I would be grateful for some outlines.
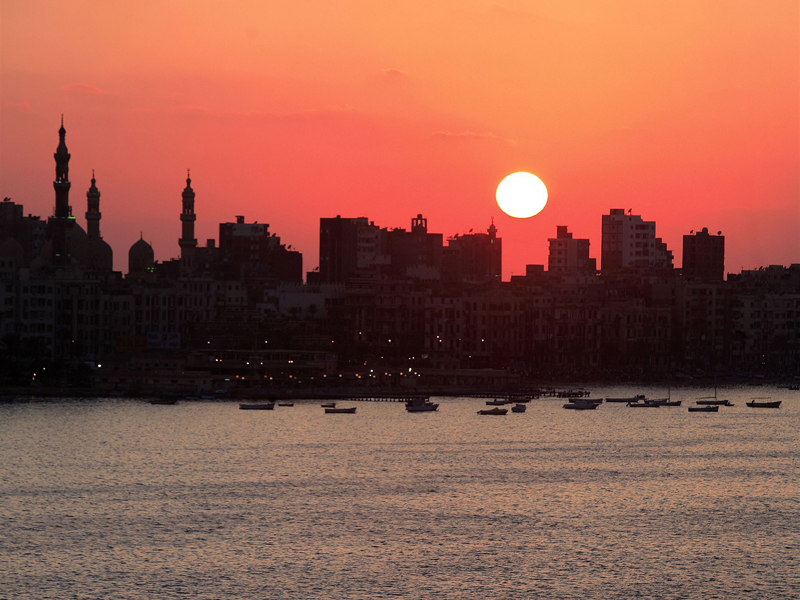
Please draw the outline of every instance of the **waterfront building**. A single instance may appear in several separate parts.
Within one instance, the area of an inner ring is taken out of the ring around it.
[[[589,257],[590,240],[586,239],[579,239],[573,238],[573,234],[569,232],[567,226],[557,226],[557,234],[555,238],[549,238],[548,271],[552,273],[591,274],[596,273],[596,260]]]
[[[695,279],[703,281],[722,281],[724,277],[725,238],[719,231],[716,236],[709,234],[708,229],[704,227],[701,231],[683,236],[683,265],[682,272],[684,277],[688,279]]]
[[[656,236],[656,223],[652,221],[644,221],[640,215],[632,215],[630,209],[626,215],[625,209],[611,209],[609,214],[602,216],[601,268],[604,274],[608,274],[636,270],[640,271],[671,270],[673,265],[672,253],[661,239]]]
[[[444,250],[442,279],[448,283],[459,283],[463,282],[480,283],[500,283],[502,275],[502,239],[497,236],[497,229],[493,221],[485,233],[470,233],[463,235],[456,235],[448,239],[448,243]]]

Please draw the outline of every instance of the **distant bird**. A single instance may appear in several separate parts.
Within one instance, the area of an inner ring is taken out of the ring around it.
[[[695,232],[692,230],[690,230],[690,234],[693,234]]]
[[[468,233],[472,233],[473,231],[473,229],[470,229]]]
[[[721,235],[721,233],[723,232],[719,231],[718,230],[717,235]]]

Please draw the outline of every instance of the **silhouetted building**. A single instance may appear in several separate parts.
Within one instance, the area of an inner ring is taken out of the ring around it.
[[[181,266],[186,271],[191,271],[194,267],[194,256],[197,245],[194,230],[194,224],[196,220],[194,209],[195,194],[191,186],[191,181],[188,170],[187,172],[186,186],[182,194],[182,211],[180,217],[182,225],[182,234],[179,240],[179,244],[181,251]]]
[[[28,215],[26,218],[23,213],[23,205],[15,203],[9,198],[5,198],[0,205],[0,240],[12,238],[22,247],[23,254],[18,266],[26,267],[35,259],[39,257],[46,242],[47,224],[37,216]]]
[[[74,224],[74,219],[69,202],[69,192],[71,185],[68,177],[70,156],[65,141],[66,131],[63,124],[63,115],[59,132],[59,144],[54,155],[56,166],[56,177],[53,184],[56,196],[55,213],[48,221],[48,236],[51,242],[48,259],[51,264],[58,266],[68,265],[71,261],[73,249],[72,245],[71,230]]]
[[[96,185],[96,181],[93,169],[90,189],[87,192],[87,211],[85,215],[87,222],[87,237],[88,241],[86,265],[90,269],[103,272],[111,272],[113,268],[113,249],[102,238],[100,231],[100,222],[101,218],[100,207],[100,193]]]
[[[492,222],[486,233],[471,233],[464,235],[457,235],[448,239],[448,244],[443,253],[443,269],[442,280],[449,282],[500,282],[502,274],[502,239],[497,237],[497,229]]]
[[[320,239],[319,270],[318,275],[309,274],[309,283],[345,283],[349,278],[360,275],[374,274],[378,262],[389,262],[383,251],[380,229],[365,217],[351,218],[343,218],[337,214],[336,218],[320,218]]]
[[[135,275],[143,275],[154,270],[155,260],[154,250],[150,244],[144,240],[140,234],[140,239],[135,242],[131,247],[129,251],[128,262],[128,276]]]
[[[656,224],[652,221],[645,221],[638,215],[625,214],[625,209],[611,209],[610,214],[602,216],[601,268],[604,274],[608,274],[625,270],[663,270],[672,268],[672,253],[661,239],[655,236]]]
[[[390,272],[396,275],[412,274],[417,273],[428,279],[439,277],[443,244],[443,235],[436,233],[427,233],[427,219],[419,214],[412,219],[410,232],[402,229],[385,230],[387,252],[390,258]]]
[[[567,226],[557,226],[557,238],[549,238],[548,272],[558,273],[591,274],[596,273],[596,260],[589,257],[590,240],[586,239],[574,239],[572,233],[568,232]]]
[[[288,249],[274,233],[269,233],[269,224],[246,223],[244,216],[236,216],[236,223],[220,223],[219,228],[219,257],[223,271],[230,277],[252,279],[256,278],[275,283],[302,283],[302,254]],[[214,240],[208,240],[213,245]]]
[[[707,228],[704,228],[693,235],[683,235],[683,274],[685,278],[706,281],[722,281],[724,277],[724,265],[725,239],[719,231],[716,235],[710,235]]]

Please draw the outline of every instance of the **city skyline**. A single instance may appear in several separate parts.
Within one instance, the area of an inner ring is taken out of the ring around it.
[[[178,261],[189,265],[184,246],[185,242],[192,249],[198,246],[203,247],[200,241],[205,241],[209,244],[219,243],[223,226],[232,226],[234,222],[230,220],[220,222],[215,230],[217,237],[209,237],[199,240],[195,237],[195,225],[197,218],[194,208],[196,194],[192,187],[190,169],[186,169],[186,186],[181,194],[180,225],[177,254],[168,254],[161,257],[155,256],[155,263],[164,263]],[[34,215],[28,211],[28,215],[38,218],[43,221],[65,219],[68,214],[71,222],[77,222],[77,215],[81,213],[80,208],[74,206],[76,199],[69,197],[72,182],[68,175],[71,154],[65,144],[66,133],[63,114],[61,120],[61,127],[58,132],[59,138],[59,143],[54,156],[56,163],[56,176],[53,184],[56,191],[56,197],[52,214],[48,215]],[[86,194],[87,209],[83,231],[88,235],[90,240],[94,239],[105,248],[101,251],[105,255],[110,253],[111,244],[100,235],[99,226],[101,215],[99,208],[99,200],[101,195],[96,185],[95,172],[92,168],[91,179],[91,184]],[[660,252],[665,252],[664,256],[669,256],[669,268],[681,269],[683,264],[679,267],[674,261],[675,251],[681,251],[686,243],[686,238],[700,235],[701,230],[705,236],[709,236],[707,227],[698,228],[696,233],[692,230],[682,236],[683,244],[670,249],[669,244],[662,242],[661,238],[656,238],[655,221],[646,221],[642,227],[650,228],[650,235],[661,248]],[[345,220],[369,222],[371,227],[376,227],[384,231],[415,231],[416,227],[415,223],[419,220],[424,220],[425,224],[424,228],[427,232],[427,218],[423,219],[423,213],[418,213],[415,218],[411,218],[411,228],[407,230],[403,225],[374,225],[374,221],[367,215],[345,217]],[[583,244],[583,248],[580,252],[594,265],[588,272],[600,272],[601,268],[608,270],[608,263],[603,268],[603,262],[597,262],[605,252],[602,245],[596,257],[590,257],[591,239],[583,238],[574,240]],[[633,209],[609,208],[609,215],[602,215],[603,230],[605,230],[607,219],[613,219],[615,214],[622,219],[628,219]],[[124,260],[129,254],[125,253],[116,257],[113,263],[113,269],[122,273],[128,273],[128,265]],[[553,270],[553,238],[545,238],[549,245],[548,254],[542,266],[549,271]],[[321,265],[318,259],[322,257],[321,248],[318,243],[318,253],[314,254],[310,262],[310,267],[304,270],[309,273],[319,271]],[[459,235],[463,237],[463,233],[448,234],[438,233],[440,245],[446,240],[449,246],[458,241]],[[573,238],[573,232],[568,233],[569,225],[557,225],[558,237]],[[146,240],[143,231],[139,231],[139,238],[129,247],[129,251],[143,241],[147,242],[147,246],[152,249],[147,252],[153,252],[151,243]],[[492,218],[491,225],[485,230],[496,236],[497,229]],[[526,270],[518,275],[524,275],[532,266],[539,267],[539,264],[527,262],[525,266]],[[245,215],[235,215],[235,222],[241,224],[245,223]],[[321,227],[324,222],[334,220],[329,216],[321,216],[319,222]],[[479,233],[483,231],[479,228],[471,228],[466,234],[469,238],[474,232]],[[724,247],[724,236],[719,230],[715,237],[719,237]],[[724,249],[719,257],[718,262],[724,265]],[[633,219],[642,224],[641,215],[634,215]],[[258,227],[269,228],[270,224],[257,225],[258,219],[253,222]],[[302,261],[304,256],[301,250],[295,249],[293,253],[299,253]],[[282,247],[292,250],[293,246],[287,242]],[[729,272],[728,267],[723,267],[722,274]],[[111,261],[111,257],[100,259],[105,262]],[[15,203],[22,209],[24,205],[19,202]],[[502,236],[498,236],[498,242],[502,241]],[[51,250],[46,250],[43,255],[48,254]],[[6,196],[6,201],[14,199]],[[279,245],[281,238],[276,238]],[[110,270],[105,265],[103,270]],[[499,255],[501,262],[502,267],[502,255]],[[342,217],[338,214],[336,220]],[[55,256],[62,256],[59,252]],[[190,222],[191,227],[186,229]],[[309,266],[309,261],[304,263]],[[277,235],[273,232],[272,237]],[[216,247],[211,244],[210,248]],[[693,255],[692,261],[696,260]],[[757,265],[762,267],[767,265]]]
[[[0,173],[6,195],[42,217],[52,214],[53,124],[64,112],[72,150],[72,202],[89,187],[93,167],[102,193],[104,238],[115,248],[115,269],[124,270],[124,253],[143,231],[161,260],[177,257],[178,212],[185,168],[191,167],[197,196],[197,240],[217,237],[216,226],[239,215],[267,223],[306,258],[304,270],[313,270],[318,254],[318,219],[334,215],[365,216],[384,226],[404,227],[414,214],[424,213],[433,229],[448,235],[487,228],[492,218],[505,242],[503,280],[523,273],[526,264],[547,262],[548,241],[559,224],[592,243],[590,256],[599,259],[600,219],[609,207],[623,207],[658,222],[659,233],[682,265],[681,236],[692,230],[722,231],[728,240],[726,272],[797,261],[798,249],[792,234],[800,218],[797,88],[798,5],[784,1],[757,8],[692,2],[664,8],[614,2],[601,10],[579,3],[502,4],[477,2],[422,11],[413,6],[388,12],[364,7],[290,7],[237,5],[223,12],[200,2],[190,11],[169,7],[133,6],[113,16],[110,8],[75,2],[68,6],[5,2],[3,8]],[[504,176],[519,169],[541,175],[552,195],[544,211],[529,220],[505,217],[494,202],[494,188]]]

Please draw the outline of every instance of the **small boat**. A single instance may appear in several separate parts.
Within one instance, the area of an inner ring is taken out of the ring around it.
[[[592,402],[576,401],[578,402],[569,402],[563,405],[563,409],[582,410],[590,410],[597,409],[599,405],[598,403]]]
[[[585,398],[571,398],[567,401],[573,403],[580,402],[598,404],[598,405],[602,403],[604,399],[600,398],[595,399]]]
[[[787,389],[794,391],[800,391],[800,385],[791,385],[787,387],[789,388]]]
[[[754,408],[780,408],[781,402],[783,401],[771,401],[767,398],[752,398],[750,402],[745,403],[747,407]]]
[[[636,408],[658,408],[662,406],[660,403],[646,400],[643,402],[630,402],[625,406]]]
[[[696,404],[702,406],[726,406],[731,407],[735,405],[727,399],[722,400],[716,399],[704,399],[706,400],[701,399],[696,401]]]
[[[278,405],[280,407],[293,407],[295,403],[291,402],[279,402]]]
[[[430,402],[427,397],[415,397],[408,400],[405,404],[407,412],[432,412],[438,409],[439,404]]]
[[[149,401],[149,404],[154,405],[176,405],[179,401],[175,398],[164,398],[160,399],[153,399]]]
[[[696,400],[696,405],[707,406],[728,406],[730,407],[735,406],[727,399],[721,400],[717,398],[717,387],[715,383],[714,391],[714,395],[709,397],[703,397]]]
[[[330,403],[325,403],[321,404],[321,407],[326,408],[335,408],[336,406],[336,402],[328,402]]]
[[[706,405],[702,406],[688,406],[688,412],[718,412],[719,409],[719,405]]]
[[[490,400],[486,401],[486,405],[489,406],[502,406],[510,403],[511,401],[503,399],[496,399],[494,400]]]
[[[515,404],[510,410],[514,413],[523,413],[525,412],[527,407],[526,404]]]
[[[357,407],[341,408],[329,407],[324,410],[325,414],[355,414]]]
[[[493,408],[491,409],[485,409],[477,411],[477,414],[482,415],[505,415],[508,413],[508,409],[500,408]]]
[[[239,403],[239,410],[273,410],[275,406],[275,402],[269,402],[267,403]]]
[[[624,403],[637,402],[645,399],[645,394],[640,394],[633,397],[622,398],[620,397],[610,398],[606,398],[604,402],[619,403]]]

